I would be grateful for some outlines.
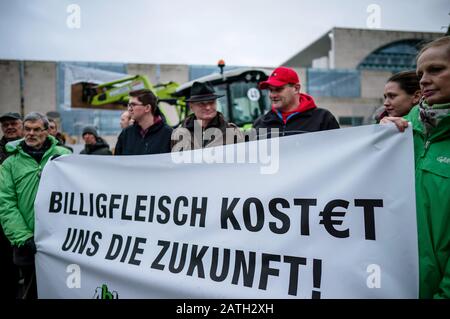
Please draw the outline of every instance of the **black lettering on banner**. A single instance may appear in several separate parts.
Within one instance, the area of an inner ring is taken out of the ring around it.
[[[281,260],[281,256],[279,255],[270,254],[262,253],[261,273],[260,278],[259,286],[258,288],[262,290],[266,290],[267,288],[268,279],[269,275],[275,276],[279,277],[279,269],[273,268],[270,267],[270,262],[273,261],[280,262]]]
[[[246,229],[252,232],[257,232],[261,230],[264,225],[264,210],[263,206],[261,202],[258,198],[252,197],[250,197],[244,201],[243,208],[243,218]],[[250,206],[252,203],[255,207],[256,215],[256,223],[254,227],[252,224]]]
[[[77,213],[77,212],[74,208],[74,202],[75,196],[74,192],[71,192],[70,195],[69,213],[69,214],[76,215]]]
[[[64,195],[65,200],[64,201],[64,214],[67,214],[68,196],[68,192],[65,192]]]
[[[303,235],[310,235],[309,220],[309,211],[311,206],[316,206],[317,204],[317,199],[305,198],[298,198],[294,199],[294,205],[297,206],[301,206],[301,221],[300,234]]]
[[[376,240],[375,226],[374,207],[383,207],[383,199],[355,199],[355,207],[363,207],[364,209],[365,236],[365,240]]]
[[[68,229],[65,240],[62,246],[62,250],[64,251],[68,251],[73,245],[73,244],[75,241],[77,233],[78,230],[76,229],[68,228]],[[70,241],[69,243],[69,239],[71,239]]]
[[[73,252],[75,252],[78,248],[78,253],[81,254],[82,254],[86,247],[89,240],[90,232],[89,230],[86,231],[82,229],[80,229],[78,235],[78,239],[72,251]]]
[[[120,260],[121,263],[125,262],[130,246],[132,238],[131,236],[127,236],[127,239],[125,244],[124,251],[122,254],[122,256]]]
[[[318,259],[313,259],[313,287],[316,289],[320,289],[321,285],[322,267],[322,260]],[[318,290],[313,290],[312,293],[312,299],[320,299],[322,293]]]
[[[120,207],[120,205],[115,203],[116,200],[120,200],[122,196],[123,195],[116,194],[112,194],[110,199],[109,208],[109,218],[113,218],[113,213],[115,208],[116,209]]]
[[[102,234],[98,231],[93,232],[91,237],[91,232],[88,230],[86,231],[82,229],[79,230],[75,228],[68,228],[67,231],[66,237],[63,243],[62,248],[63,251],[68,251],[72,248],[72,252],[76,252],[81,255],[85,250],[87,256],[93,256],[98,252],[99,246],[98,240],[102,238]],[[92,247],[87,248],[89,241]]]
[[[90,200],[90,212],[89,216],[91,216],[92,217],[94,213],[94,194],[92,193],[89,194]]]
[[[159,210],[163,213],[165,217],[160,216],[162,215],[157,215],[157,219],[158,223],[164,224],[168,222],[170,218],[170,211],[164,204],[164,202],[166,202],[170,205],[171,201],[170,197],[166,196],[163,196],[159,198],[158,205]]]
[[[140,203],[143,201],[146,201],[148,197],[144,195],[138,195],[136,198],[136,203],[134,220],[139,221],[145,221],[145,217],[141,216],[140,217],[140,212],[144,210],[145,210],[146,207]]]
[[[233,198],[232,202],[231,203],[229,207],[228,204],[228,198],[222,198],[221,217],[221,228],[224,229],[228,229],[228,221],[229,219],[233,227],[233,229],[237,230],[241,230],[240,226],[233,212],[236,206],[240,199],[241,198]]]
[[[232,280],[232,284],[236,285],[238,284],[241,270],[242,268],[243,278],[243,283],[245,287],[252,287],[255,273],[256,256],[256,252],[250,251],[249,254],[249,260],[247,265],[244,251],[240,250],[236,250],[235,262],[235,266]]]
[[[179,217],[179,210],[180,202],[183,202],[182,206],[187,207],[188,205],[188,199],[184,196],[180,196],[175,199],[174,206],[174,214],[173,212],[174,218],[174,223],[179,226],[184,225],[186,222],[188,217],[187,214],[181,214],[181,220]]]
[[[134,243],[134,244],[131,255],[128,263],[131,264],[139,266],[141,262],[141,260],[136,259],[136,255],[142,255],[144,251],[143,249],[138,246],[141,244],[145,244],[147,239],[146,238],[136,237]]]
[[[115,260],[121,255],[119,262],[125,263],[128,257],[128,264],[136,265],[140,265],[141,261],[136,258],[137,255],[141,255],[144,249],[140,248],[140,244],[146,243],[146,238],[127,236],[124,244],[124,237],[118,234],[113,234],[111,240],[105,259],[110,260]]]
[[[199,208],[197,202],[198,202],[198,198],[197,197],[193,197],[192,203],[191,218],[190,226],[195,226],[196,224],[196,219],[197,215],[200,215],[200,218],[199,227],[205,228],[205,223],[207,208],[207,197],[202,197],[201,200],[201,205]]]
[[[230,255],[230,249],[223,249],[224,253],[222,265],[222,269],[221,274],[217,275],[217,271],[219,262],[219,248],[215,247],[213,247],[212,254],[212,259],[210,273],[210,278],[216,282],[220,282],[225,280],[227,276],[229,271]]]
[[[124,195],[122,207],[121,218],[123,220],[132,220],[132,216],[127,214],[126,210],[128,205],[128,195]]]
[[[62,198],[63,196],[61,192],[52,192],[50,198],[49,213],[58,213],[61,211],[62,207],[62,202],[61,204]]]
[[[177,267],[175,266],[177,255],[179,243],[174,241],[173,245],[172,252],[169,264],[169,271],[173,273],[180,273],[183,269],[186,263],[186,259],[187,255],[188,245],[187,243],[183,243],[181,251],[181,254],[179,263]]]
[[[96,204],[97,216],[100,218],[106,218],[107,216],[107,205],[105,204],[100,205],[100,201],[103,200],[103,202],[106,202],[107,200],[107,195],[102,193],[98,195],[96,199]]]
[[[148,222],[153,222],[154,211],[155,205],[155,196],[151,196],[150,198],[149,213]]]
[[[89,247],[86,252],[87,255],[89,256],[93,256],[98,252],[99,246],[98,239],[102,239],[102,235],[99,231],[95,231],[92,236],[91,241],[93,248]]]
[[[298,289],[299,267],[301,265],[306,265],[307,261],[306,258],[302,257],[290,256],[284,256],[283,258],[283,262],[291,264],[290,265],[290,270],[289,283],[288,294],[296,296],[297,294]]]
[[[86,216],[88,215],[88,211],[84,211],[84,197],[83,193],[80,193],[80,199],[79,212],[78,212],[80,216]]]
[[[113,234],[112,237],[110,245],[107,253],[105,257],[105,259],[112,260],[116,259],[120,253],[123,242],[123,240],[122,236],[115,234]],[[116,244],[117,242],[117,247],[115,253],[113,254],[114,247]]]
[[[158,240],[158,246],[161,246],[162,248],[160,252],[153,262],[151,266],[151,268],[159,270],[164,270],[165,265],[160,264],[161,259],[162,259],[170,246],[170,242],[168,241]]]
[[[327,204],[324,209],[318,216],[322,216],[322,220],[319,223],[324,225],[325,229],[327,230],[329,234],[337,238],[345,238],[349,237],[349,229],[343,230],[337,230],[333,225],[340,225],[344,222],[341,220],[336,220],[332,217],[344,217],[347,212],[334,212],[333,209],[337,207],[342,207],[346,209],[348,208],[349,202],[344,200],[337,200],[333,200],[328,203]]]
[[[269,203],[269,211],[272,215],[274,217],[281,221],[281,227],[277,227],[277,223],[275,222],[269,222],[269,228],[273,233],[278,234],[283,234],[289,231],[290,225],[290,221],[289,216],[277,209],[277,204],[280,204],[282,208],[290,208],[289,202],[285,199],[281,198],[273,198]]]
[[[198,245],[192,245],[192,248],[190,262],[189,267],[187,273],[188,276],[192,276],[195,269],[197,268],[198,277],[201,278],[205,278],[205,276],[202,258],[203,258],[205,254],[209,247],[207,246],[202,246],[199,253],[197,255],[197,251]]]

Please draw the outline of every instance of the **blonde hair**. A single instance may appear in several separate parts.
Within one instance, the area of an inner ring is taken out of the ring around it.
[[[446,50],[448,55],[450,56],[450,36],[444,36],[428,43],[423,46],[417,55],[416,60],[418,60],[421,55],[427,50],[430,48],[435,47],[447,46]]]

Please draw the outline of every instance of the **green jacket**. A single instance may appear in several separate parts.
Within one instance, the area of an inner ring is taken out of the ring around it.
[[[0,221],[3,227],[5,234],[12,244],[20,246],[28,239],[34,236],[34,203],[42,170],[52,155],[61,154],[70,154],[69,150],[60,146],[56,146],[57,140],[50,136],[49,137],[52,143],[51,147],[47,150],[39,164],[31,156],[24,152],[20,144],[23,139],[8,143],[6,147],[7,151],[12,154],[3,162],[0,172]]]
[[[450,115],[447,115],[429,135],[425,136],[423,125],[419,120],[419,109],[416,105],[405,118],[412,123],[414,140],[415,165],[417,218],[418,230],[419,252],[420,298],[450,298]]]

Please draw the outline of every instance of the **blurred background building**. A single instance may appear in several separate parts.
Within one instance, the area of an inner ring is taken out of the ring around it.
[[[374,29],[334,28],[282,64],[296,69],[300,76],[302,84],[302,91],[313,96],[319,106],[330,110],[336,117],[342,126],[355,126],[370,123],[373,112],[382,105],[383,88],[388,77],[396,72],[415,68],[415,56],[423,43],[441,37],[443,33],[397,31]],[[182,83],[219,71],[216,65],[181,65],[137,64],[57,61],[32,61],[0,60],[0,113],[11,111],[27,114],[32,111],[38,111],[57,119],[60,124],[60,130],[73,137],[74,142],[80,142],[82,128],[88,125],[96,126],[100,135],[105,136],[110,145],[114,145],[116,136],[120,133],[119,119],[121,111],[73,109],[70,104],[70,91],[67,80],[75,70],[83,68],[104,71],[105,78],[139,74],[146,75],[153,84],[171,81]],[[234,68],[228,65],[225,70]]]

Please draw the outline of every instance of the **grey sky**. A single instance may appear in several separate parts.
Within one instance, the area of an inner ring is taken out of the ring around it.
[[[52,60],[63,61],[94,61],[151,63],[214,64],[222,57],[229,65],[276,66],[283,62],[333,27],[344,27],[367,28],[366,22],[369,15],[366,8],[371,4],[379,4],[381,11],[381,29],[443,32],[450,22],[450,0],[237,0],[127,0],[0,0],[0,59]],[[72,29],[67,26],[68,13],[67,6],[76,3],[80,8],[81,27]]]

